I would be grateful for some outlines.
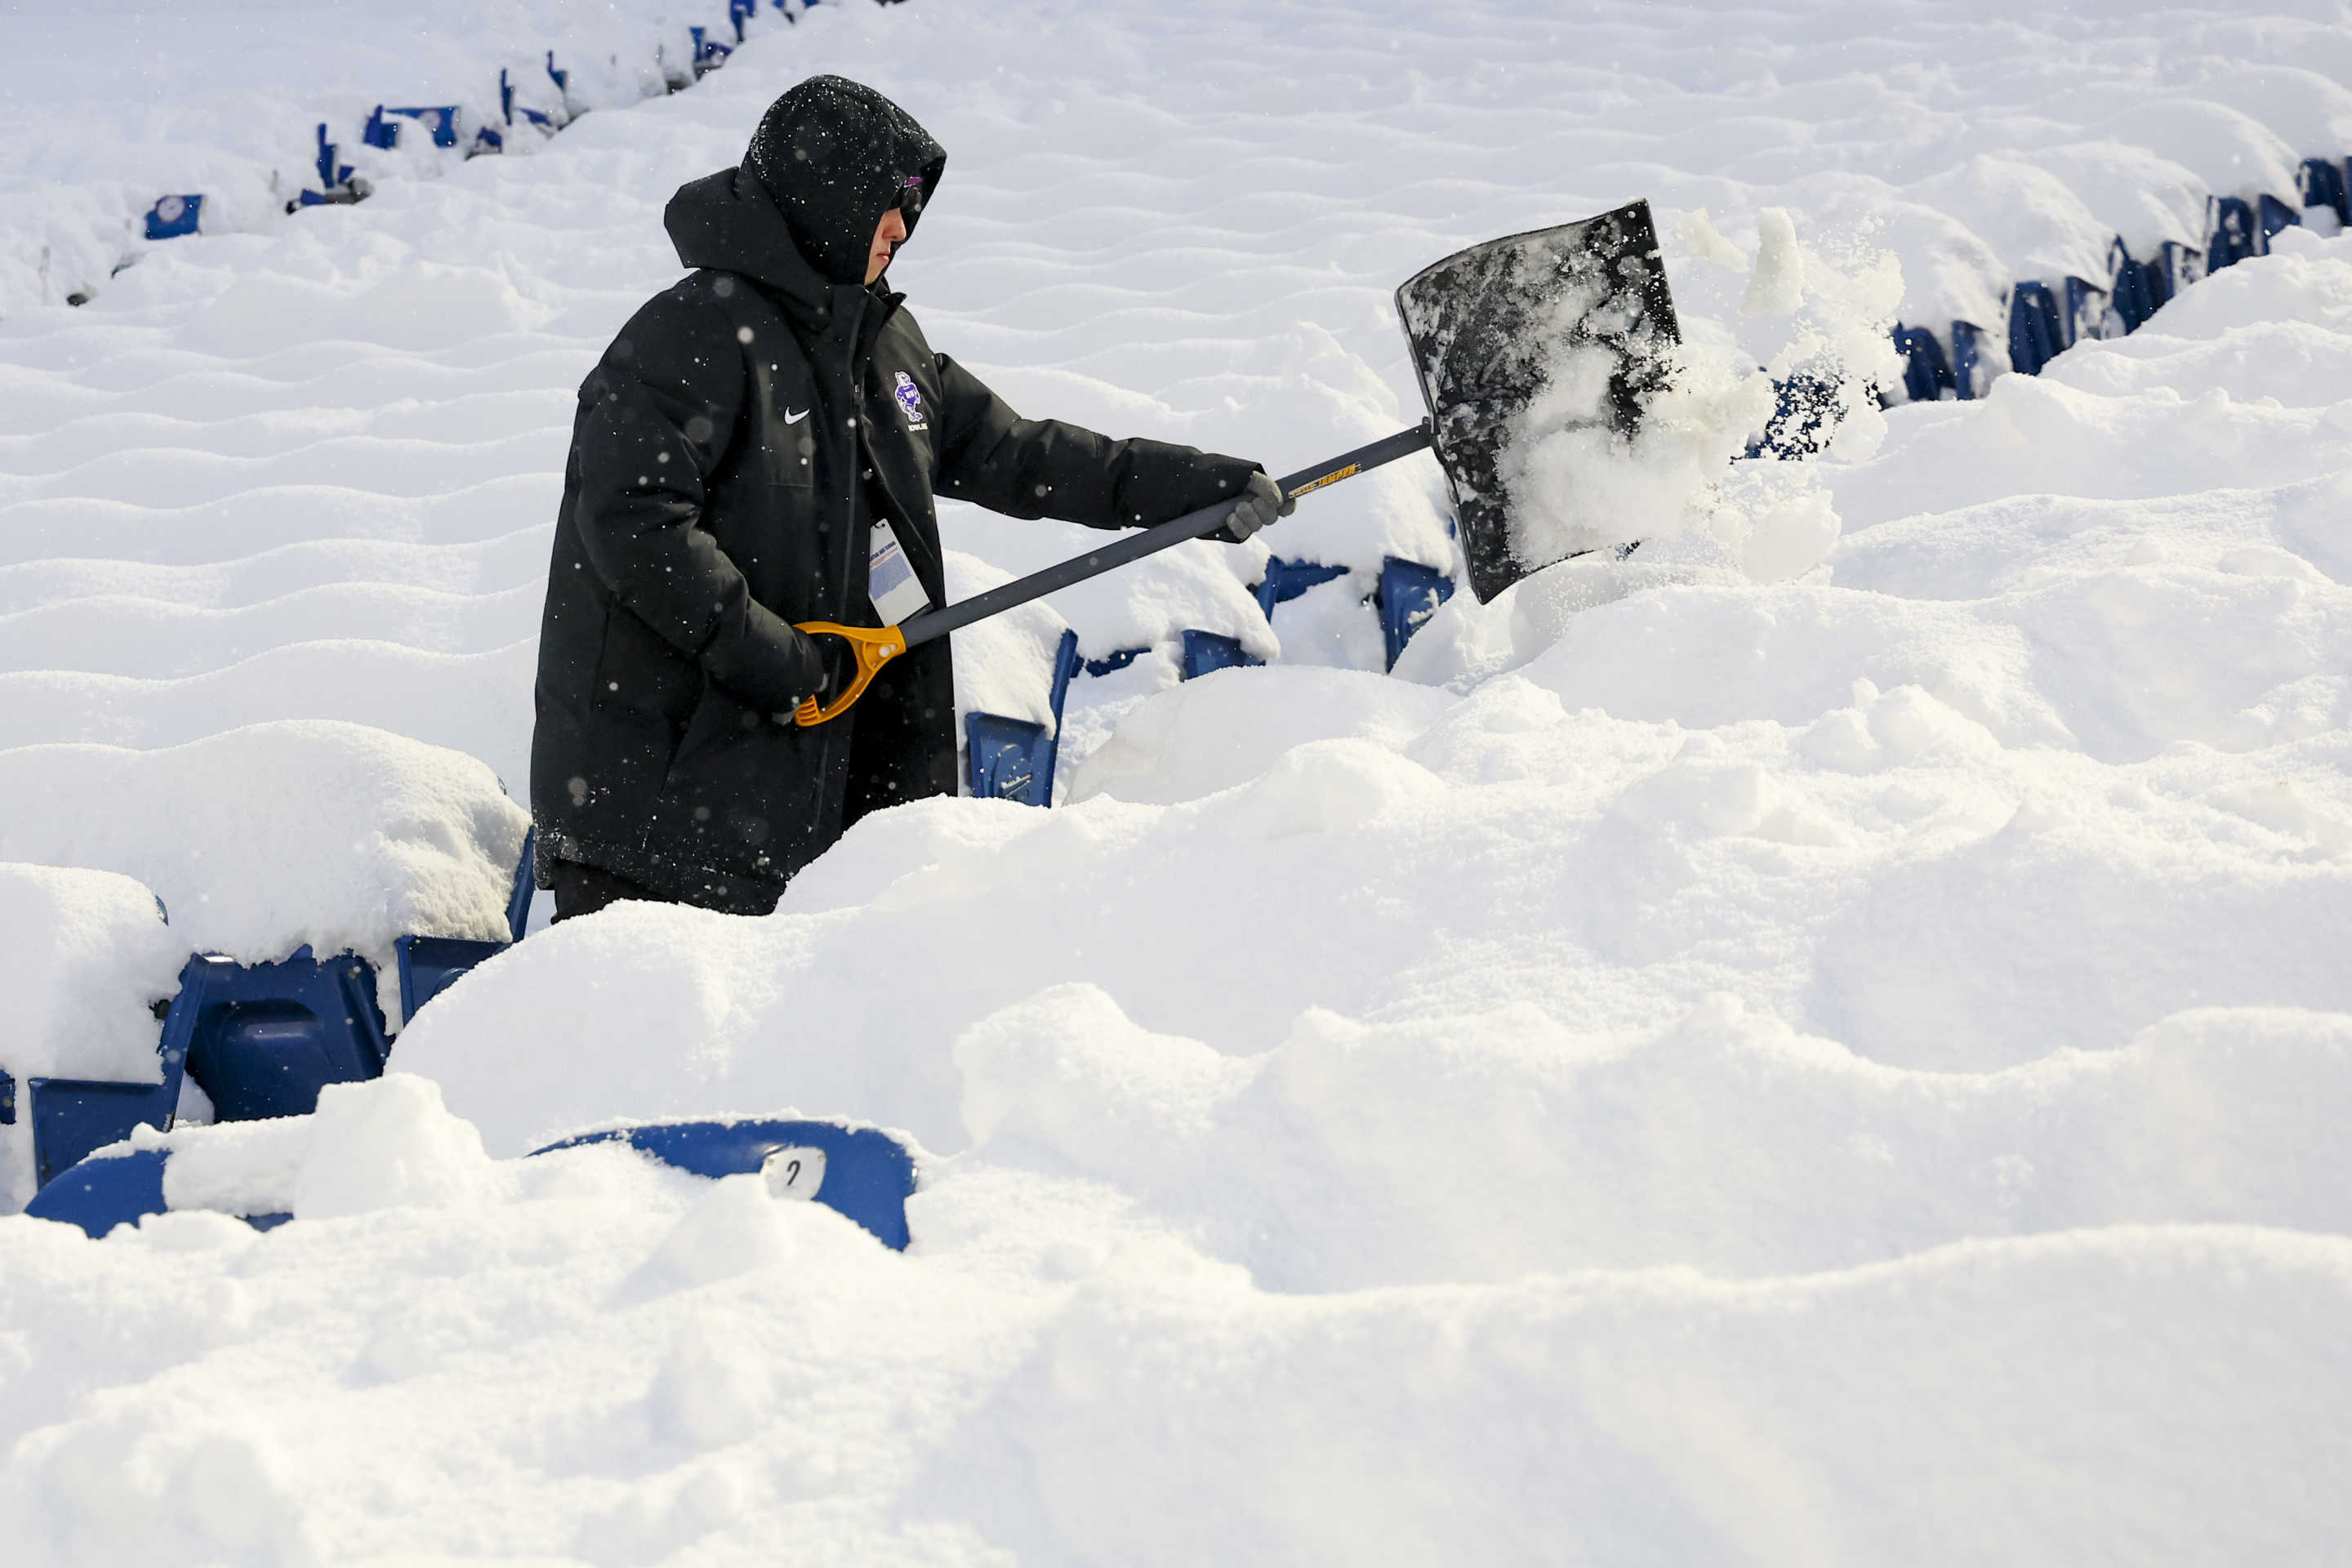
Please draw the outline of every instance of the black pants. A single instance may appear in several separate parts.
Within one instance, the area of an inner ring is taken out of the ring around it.
[[[589,865],[569,861],[557,861],[551,874],[555,921],[596,912],[615,902],[629,900],[663,902],[677,901],[624,877]]]

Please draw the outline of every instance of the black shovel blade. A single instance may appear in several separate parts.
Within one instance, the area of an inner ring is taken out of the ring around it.
[[[1665,385],[1679,331],[1647,202],[1640,201],[1587,220],[1490,241],[1436,262],[1397,289],[1398,305],[1433,426],[1433,447],[1448,478],[1473,591],[1485,603],[1535,570],[1581,550],[1532,545],[1511,493],[1507,454],[1529,404],[1547,388],[1557,367],[1574,361],[1580,379],[1605,373],[1605,388],[1580,419],[1629,442],[1639,427],[1646,402]]]

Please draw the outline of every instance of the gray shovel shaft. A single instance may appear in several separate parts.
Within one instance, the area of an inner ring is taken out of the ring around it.
[[[906,647],[913,647],[1002,612],[1178,544],[1215,531],[1226,522],[1240,503],[1220,502],[1142,531],[1119,535],[1100,548],[951,605],[923,612],[902,625]],[[1295,498],[1428,447],[1433,440],[1426,422],[1279,480],[1285,495]]]

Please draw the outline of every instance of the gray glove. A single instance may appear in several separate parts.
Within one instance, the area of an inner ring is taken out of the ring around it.
[[[1223,527],[1211,537],[1228,542],[1240,543],[1278,518],[1289,516],[1296,507],[1296,499],[1286,495],[1273,480],[1262,471],[1252,474],[1238,506]]]

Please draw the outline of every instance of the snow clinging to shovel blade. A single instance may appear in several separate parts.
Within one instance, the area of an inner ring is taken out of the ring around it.
[[[1650,388],[1630,431],[1616,416],[1612,389],[1628,379],[1628,352],[1606,339],[1578,331],[1573,319],[1551,339],[1558,349],[1541,367],[1542,384],[1512,424],[1498,469],[1508,492],[1509,539],[1514,554],[1532,567],[1601,548],[1676,534],[1707,518],[1727,468],[1772,411],[1770,379],[1741,357],[1736,346],[1703,321],[1685,342],[1637,342],[1633,374]],[[1575,309],[1575,301],[1563,299],[1562,315]]]

